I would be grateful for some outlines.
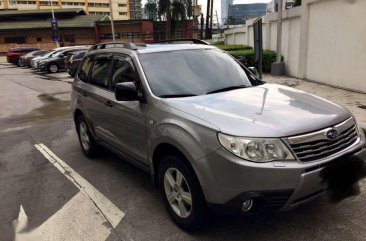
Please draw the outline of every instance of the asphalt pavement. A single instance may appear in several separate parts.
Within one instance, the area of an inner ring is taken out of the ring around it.
[[[337,205],[331,204],[324,197],[289,212],[248,216],[214,216],[207,228],[198,232],[189,233],[181,230],[173,224],[165,210],[158,191],[152,184],[150,176],[106,150],[101,153],[99,157],[91,160],[83,156],[78,142],[70,109],[70,95],[72,79],[65,73],[45,74],[7,64],[0,64],[0,241],[23,240],[71,240],[75,241],[84,240],[137,240],[259,240],[295,240],[299,241],[306,240],[366,240],[366,180],[360,181],[361,194],[347,199]]]

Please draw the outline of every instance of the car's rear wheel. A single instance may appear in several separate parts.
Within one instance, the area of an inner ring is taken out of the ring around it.
[[[88,125],[83,115],[80,115],[77,119],[77,131],[80,144],[80,145],[85,156],[91,158],[95,156],[98,150],[98,146],[93,137],[91,133]]]
[[[47,69],[49,73],[54,73],[58,72],[59,68],[57,64],[53,63],[50,63],[52,64],[49,64]]]
[[[159,184],[165,206],[174,222],[180,227],[187,230],[196,230],[201,228],[206,224],[208,212],[205,199],[200,187],[200,185],[194,173],[184,162],[184,157],[175,154],[163,157],[159,169]]]

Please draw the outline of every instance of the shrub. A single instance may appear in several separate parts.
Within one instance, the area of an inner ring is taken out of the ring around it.
[[[250,46],[242,45],[225,45],[215,44],[215,47],[219,48],[225,51],[235,51],[239,50],[254,49]]]
[[[257,68],[258,68],[258,64],[255,61],[255,54],[253,49],[247,49],[245,50],[229,51],[230,54],[237,58],[244,56],[247,60],[248,64],[248,66],[253,66]],[[271,64],[275,62],[276,60],[276,52],[271,50],[264,50],[263,53],[263,72],[270,72],[271,70]]]

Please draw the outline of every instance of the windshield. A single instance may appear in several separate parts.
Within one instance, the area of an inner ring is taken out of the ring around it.
[[[151,53],[142,54],[140,57],[141,63],[151,88],[154,94],[161,97],[167,97],[190,96],[207,94],[239,88],[249,87],[251,84],[245,72],[239,64],[229,55],[217,49],[200,49],[198,50],[191,50]]]

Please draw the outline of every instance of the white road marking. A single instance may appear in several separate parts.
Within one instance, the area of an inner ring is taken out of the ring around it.
[[[42,143],[35,146],[46,158],[78,188],[88,196],[95,204],[101,211],[114,228],[115,228],[125,215],[122,211],[101,193],[75,171],[67,164],[59,158],[49,149]]]
[[[29,232],[25,232],[24,230],[27,226],[28,217],[21,205],[18,220],[14,221],[16,233],[15,241],[103,241],[107,239],[111,232],[111,228],[106,225],[107,220],[100,214],[95,206],[83,192],[79,192],[51,217],[45,222],[35,229]]]
[[[84,240],[89,241],[99,241],[106,240],[111,233],[112,227],[115,228],[121,221],[125,214],[108,199],[68,165],[58,157],[48,148],[42,144],[38,144],[34,145],[43,155],[47,159],[81,191],[70,200],[59,210],[45,222],[35,229],[27,233],[21,231],[26,228],[28,222],[28,218],[24,209],[21,205],[18,219],[14,221],[14,228],[16,232],[16,241],[30,241],[34,240],[41,241],[80,241]]]

